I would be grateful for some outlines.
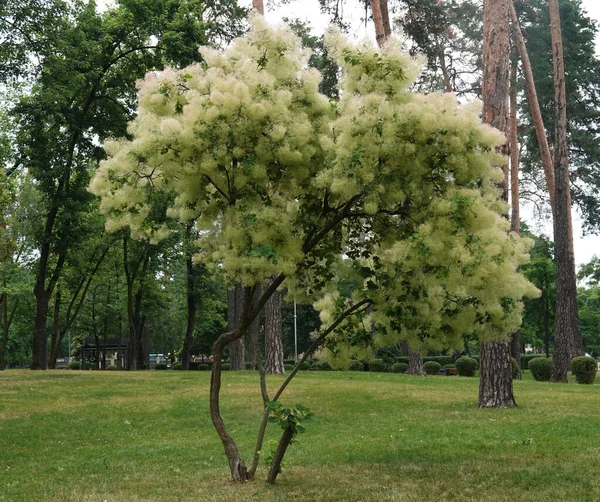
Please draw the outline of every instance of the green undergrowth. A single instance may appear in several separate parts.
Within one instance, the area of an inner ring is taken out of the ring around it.
[[[340,372],[301,372],[280,400],[284,404],[305,404],[315,413],[299,443],[292,446],[286,456],[286,465],[275,487],[265,485],[266,468],[262,467],[257,480],[240,486],[230,483],[223,450],[208,416],[208,372],[83,372],[67,371],[35,372],[13,370],[0,373],[0,501],[106,501],[110,502],[219,500],[228,501],[265,500],[341,501],[510,500],[600,500],[600,444],[595,439],[600,429],[600,386],[564,385],[533,381],[527,371],[523,381],[514,382],[518,408],[506,410],[476,410],[478,379],[440,376],[418,377],[403,374]],[[226,373],[223,378],[223,416],[247,459],[252,451],[261,410],[256,372]],[[268,437],[276,438],[280,431],[273,426]],[[270,387],[281,382],[281,377],[271,377]]]

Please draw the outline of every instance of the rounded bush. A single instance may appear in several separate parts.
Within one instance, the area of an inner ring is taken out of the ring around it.
[[[332,369],[331,365],[326,361],[320,360],[313,364],[315,368],[320,371],[331,371]]]
[[[114,371],[118,370],[118,367],[115,365],[111,364],[106,367],[106,370]]]
[[[538,358],[531,359],[528,364],[528,367],[536,381],[549,381],[551,376],[552,368],[552,360],[548,358],[544,357],[536,357]]]
[[[210,366],[207,364],[202,364],[202,363],[197,365],[196,369],[200,371],[208,371],[210,370]]]
[[[388,365],[381,359],[373,359],[369,364],[369,370],[372,372],[386,372],[388,369]]]
[[[391,371],[394,373],[404,373],[406,372],[408,368],[408,364],[400,362],[396,363],[394,363],[391,367]]]
[[[66,370],[69,368],[65,365],[60,365],[55,368],[58,370]]]
[[[223,371],[227,371],[230,370],[230,364],[228,363],[223,363],[221,366],[221,367]]]
[[[157,363],[155,366],[155,370],[167,370],[168,368],[167,363]]]
[[[178,361],[172,364],[172,369],[175,370],[181,370],[183,369],[183,365],[182,362]]]
[[[597,369],[598,365],[596,360],[594,358],[586,356],[579,357],[576,357],[571,360],[571,372],[575,375],[577,383],[584,384],[593,384],[597,373]]]
[[[456,369],[456,365],[454,364],[447,364],[443,365],[442,369]]]
[[[68,366],[70,370],[80,370],[81,368],[81,363],[78,361],[74,361],[76,360],[72,361],[71,361]]]
[[[245,369],[248,370],[255,370],[256,366],[255,367],[255,363],[251,362],[245,362]]]
[[[349,368],[350,371],[364,371],[364,364],[360,361],[356,360],[352,360],[350,363]]]
[[[288,373],[292,371],[294,369],[295,365],[296,364],[284,364],[284,369],[286,373]]]
[[[303,362],[302,363],[300,367],[300,371],[301,370],[305,371],[310,369],[311,368],[311,364],[308,360]]]
[[[464,356],[456,360],[455,365],[459,376],[472,377],[474,376],[477,369],[478,365],[477,361],[470,357]]]
[[[441,364],[435,361],[428,361],[424,363],[423,368],[425,372],[429,375],[439,375],[441,368]]]

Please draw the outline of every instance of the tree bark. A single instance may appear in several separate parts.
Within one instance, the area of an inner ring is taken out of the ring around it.
[[[196,273],[192,259],[192,255],[190,251],[186,251],[186,285],[187,307],[187,316],[186,331],[182,351],[182,370],[189,370],[191,357],[191,349],[193,338],[193,334],[195,326],[197,310],[196,287]]]
[[[253,0],[253,9],[257,11],[259,14],[264,16],[264,5],[263,0]]]
[[[285,374],[283,351],[283,338],[282,307],[283,291],[276,290],[267,302],[265,306],[265,370],[267,374]]]
[[[426,376],[424,369],[423,357],[419,351],[412,351],[407,341],[403,341],[402,346],[403,354],[407,355],[409,361],[407,370],[406,374],[421,376]]]
[[[478,408],[503,408],[517,406],[513,396],[512,381],[512,368],[509,349],[507,342],[486,342],[481,344],[480,361],[480,378]]]
[[[382,12],[381,4],[380,0],[372,0],[372,14],[375,27],[376,39],[377,43],[380,48],[383,47],[387,39],[386,30],[384,26],[384,20]],[[387,4],[386,0],[381,0],[386,3],[385,8],[387,12]],[[388,17],[388,24],[389,22],[389,15]]]
[[[274,484],[277,476],[281,470],[281,464],[286,451],[294,436],[294,430],[290,428],[285,428],[282,434],[275,453],[273,457],[272,463],[268,475],[267,482],[270,484]]]
[[[483,38],[483,122],[492,126],[506,134],[508,119],[508,101],[510,82],[510,57],[509,14],[508,0],[484,0]],[[512,370],[510,356],[510,344],[506,342],[481,342],[481,363],[478,407],[507,407],[516,405],[513,395],[512,384]],[[502,189],[504,200],[508,201],[508,186],[507,182],[508,166],[504,166],[503,170],[505,179]],[[502,149],[503,153],[507,153],[507,144]]]
[[[234,331],[238,329],[240,325],[244,298],[244,288],[240,282],[228,291],[228,327],[229,331]],[[230,371],[241,371],[245,370],[245,346],[243,336],[230,343],[229,347],[230,363]]]
[[[554,227],[555,257],[557,269],[557,300],[552,382],[566,382],[571,358],[585,354],[579,328],[575,266],[572,243],[570,208],[571,204],[569,180],[566,110],[566,93],[563,51],[558,0],[548,0],[551,25],[554,83],[555,91],[555,133],[554,150],[555,196]]]
[[[516,85],[517,81],[517,61],[515,58],[511,64],[511,72],[509,104],[510,115],[509,122],[510,177],[511,209],[511,230],[515,235],[520,235],[520,212],[519,189],[519,156],[517,132],[517,89]],[[516,330],[511,336],[511,355],[517,362],[518,368],[517,379],[521,380],[521,343],[520,330]],[[513,45],[513,54],[515,49]]]
[[[260,327],[260,316],[257,316],[250,325],[248,332],[248,338],[249,338],[247,346],[248,355],[248,359],[254,366],[255,370],[258,366],[260,355],[259,333]],[[262,289],[260,285],[257,285],[255,291],[253,304],[254,308],[262,295]]]
[[[551,208],[554,210],[555,204],[555,177],[551,155],[538,99],[530,61],[528,53],[514,6],[513,1],[509,1],[509,9],[516,43],[519,53],[525,78],[527,98],[533,122],[542,164],[544,170],[546,182],[549,194]]]

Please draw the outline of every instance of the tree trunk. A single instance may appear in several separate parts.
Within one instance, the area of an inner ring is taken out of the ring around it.
[[[511,230],[515,235],[520,235],[520,212],[519,189],[519,156],[517,132],[517,89],[516,85],[517,81],[517,62],[515,58],[511,64],[510,99],[509,107],[510,111],[509,130],[510,172],[511,214]],[[520,330],[516,330],[511,336],[511,355],[517,362],[518,367],[517,379],[521,380],[521,343]]]
[[[480,361],[480,378],[478,408],[485,408],[491,407],[495,408],[503,408],[517,406],[513,396],[512,381],[512,368],[509,349],[507,342],[486,342],[481,344]]]
[[[263,0],[253,0],[253,9],[257,11],[259,14],[264,16],[264,5]]]
[[[52,330],[50,344],[50,349],[48,365],[49,369],[55,369],[60,343],[62,339],[60,335],[60,316],[61,294],[60,286],[57,290],[55,297],[54,313],[52,325]]]
[[[268,475],[267,482],[270,484],[274,484],[277,476],[281,470],[281,463],[286,451],[294,436],[294,430],[291,428],[285,428],[282,434],[276,451],[273,457],[272,463]]]
[[[187,252],[186,259],[186,264],[187,286],[186,292],[187,298],[187,321],[186,330],[182,352],[182,370],[189,370],[191,355],[191,347],[193,339],[193,334],[196,320],[197,306],[195,286],[196,280],[194,267],[191,252]]]
[[[260,328],[260,316],[256,316],[256,317],[251,324],[248,331],[249,338],[247,346],[248,354],[248,360],[253,363],[255,370],[258,366],[258,362],[260,358],[259,332]],[[254,308],[262,295],[262,288],[257,284],[255,291],[253,304]]]
[[[509,0],[484,0],[483,38],[483,122],[505,133],[507,129],[508,117],[508,102],[510,79]],[[504,407],[515,406],[512,388],[512,372],[510,356],[510,344],[506,342],[481,342],[481,363],[478,407]],[[503,168],[505,180],[502,189],[504,200],[508,200],[508,186],[507,181],[508,165]],[[506,154],[507,144],[502,149]]]
[[[375,27],[376,39],[377,43],[380,48],[384,45],[387,39],[386,30],[384,26],[384,20],[382,12],[380,0],[372,0],[372,12],[373,20]],[[389,22],[389,15],[388,17],[388,24]],[[387,9],[387,3],[386,5],[386,11]],[[383,0],[384,2],[387,0]]]
[[[267,374],[285,374],[283,358],[283,342],[282,307],[283,291],[276,290],[267,302],[265,306],[265,370]]]
[[[46,332],[46,323],[49,306],[49,299],[50,295],[44,287],[43,278],[38,278],[38,281],[34,289],[34,293],[36,298],[36,308],[33,340],[32,349],[32,357],[31,370],[43,370],[47,369],[48,351]]]
[[[410,348],[409,343],[403,340],[402,345],[403,354],[407,355],[409,361],[407,370],[406,374],[421,376],[426,376],[424,369],[424,365],[422,356],[420,351],[413,352]]]
[[[244,295],[244,288],[240,282],[228,291],[228,330],[233,331],[239,328],[241,318]],[[244,338],[240,337],[229,345],[230,367],[230,371],[241,371],[245,370],[245,351]]]
[[[542,164],[544,171],[549,194],[551,208],[554,210],[555,204],[555,176],[549,147],[538,99],[529,57],[516,12],[512,1],[509,1],[509,8],[516,44],[519,52],[525,78],[527,99],[529,104],[530,112],[532,117]]]
[[[568,150],[566,112],[566,95],[563,51],[558,0],[549,0],[549,6],[551,26],[555,97],[555,135],[554,148],[555,198],[554,225],[555,257],[557,269],[557,299],[552,381],[557,382],[566,382],[571,358],[585,354],[579,328],[575,266],[572,245],[572,234],[570,209],[571,205],[568,163]]]

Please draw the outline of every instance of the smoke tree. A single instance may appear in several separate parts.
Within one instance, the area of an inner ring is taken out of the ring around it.
[[[272,29],[261,18],[254,18],[250,32],[223,52],[202,48],[203,62],[180,70],[168,69],[158,74],[148,74],[139,89],[139,114],[129,127],[130,139],[115,140],[106,145],[109,157],[98,170],[90,189],[102,197],[101,207],[112,231],[128,226],[135,237],[159,240],[168,234],[167,228],[147,221],[149,196],[157,190],[173,193],[169,214],[185,221],[196,219],[199,252],[195,258],[226,271],[231,281],[244,283],[240,320],[235,329],[222,333],[213,346],[214,361],[210,390],[210,416],[223,444],[234,482],[254,478],[272,403],[278,400],[304,360],[324,341],[330,358],[340,364],[378,344],[393,343],[403,339],[423,345],[459,345],[464,331],[477,333],[485,340],[504,339],[520,322],[520,297],[535,294],[535,289],[514,270],[526,260],[527,242],[509,234],[501,215],[507,208],[498,198],[498,173],[490,166],[501,162],[495,149],[502,141],[502,134],[480,123],[478,106],[459,107],[453,95],[416,95],[407,90],[420,71],[420,64],[404,54],[393,40],[381,52],[369,45],[354,46],[334,31],[327,36],[328,51],[341,68],[340,101],[330,101],[318,91],[321,74],[307,66],[308,54],[289,28]],[[285,281],[290,295],[311,300],[321,313],[323,327],[304,356],[279,389],[271,394],[261,368],[261,391],[264,411],[252,465],[246,466],[220,412],[220,393],[223,350],[244,336],[255,317]],[[336,286],[338,273],[352,273],[360,283],[349,299],[338,296]],[[373,323],[374,330],[350,330],[353,325]]]

